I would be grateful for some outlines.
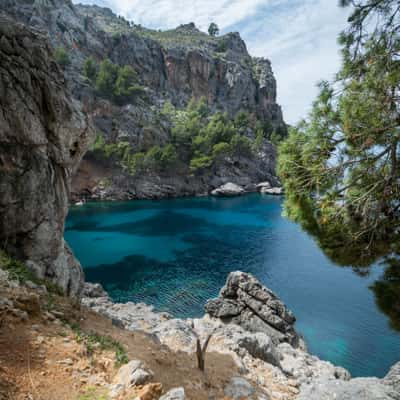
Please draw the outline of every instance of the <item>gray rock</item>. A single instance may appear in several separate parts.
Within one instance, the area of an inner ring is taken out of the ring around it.
[[[179,387],[181,388],[176,388],[172,389],[165,394],[166,395],[161,396],[159,400],[185,400],[186,396],[185,397],[185,392],[183,387]]]
[[[112,399],[117,397],[124,391],[125,387],[125,385],[121,384],[114,384],[109,386],[109,397]]]
[[[154,307],[141,303],[134,303],[130,302],[124,303],[113,303],[111,299],[108,297],[97,297],[93,298],[89,297],[83,297],[81,300],[82,305],[90,308],[108,318],[112,321],[113,325],[131,330],[150,330],[160,326],[161,323],[172,318],[168,313],[158,313],[154,312]]]
[[[238,271],[230,273],[227,279],[225,286],[221,289],[219,297],[208,301],[205,306],[205,310],[210,316],[221,319],[226,322],[236,323],[251,332],[263,332],[271,337],[275,343],[284,342],[288,342],[295,346],[301,345],[301,339],[294,329],[295,318],[293,314],[277,296],[270,290],[262,285],[256,278],[249,274]]]
[[[235,196],[245,194],[245,190],[240,186],[236,184],[229,182],[225,184],[216,189],[215,189],[210,193],[214,196],[227,197]]]
[[[39,276],[50,279],[60,286],[67,294],[76,295],[81,291],[83,276],[79,262],[74,258],[63,238],[64,222],[67,212],[71,175],[77,167],[92,138],[92,133],[86,116],[82,113],[80,104],[72,99],[66,89],[62,71],[53,59],[52,52],[45,36],[18,23],[2,14],[0,18],[0,57],[1,61],[0,78],[0,152],[1,164],[7,167],[0,170],[0,242],[4,244],[9,253],[25,261],[31,260]]]
[[[303,385],[297,400],[383,400],[400,400],[400,392],[391,386],[384,384],[384,382],[376,378],[356,378],[349,381],[337,380],[318,380],[314,381],[309,385]]]
[[[142,385],[149,382],[153,378],[154,374],[151,370],[147,368],[143,362],[138,360],[132,360],[127,364],[121,367],[118,371],[114,379],[114,385],[117,385],[116,387],[120,387],[118,385],[122,385],[125,388],[138,385]]]
[[[97,283],[93,283],[85,282],[83,288],[82,296],[84,297],[91,298],[99,298],[103,297],[108,298],[108,294],[107,293],[104,289],[101,284]]]
[[[236,400],[247,398],[256,392],[253,387],[248,381],[241,377],[233,377],[225,388],[224,392],[226,396]]]
[[[392,387],[396,392],[400,393],[400,362],[399,362],[394,365],[393,365],[388,374],[387,374],[383,380],[383,383]]]
[[[275,346],[269,336],[264,333],[259,332],[254,334],[248,334],[241,337],[238,341],[238,346],[247,350],[247,351],[252,357],[260,359],[275,366],[280,367],[279,355],[277,351]]]

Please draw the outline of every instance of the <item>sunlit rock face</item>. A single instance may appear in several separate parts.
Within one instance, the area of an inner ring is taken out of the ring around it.
[[[87,118],[81,111],[79,104],[73,100],[66,91],[62,72],[52,58],[52,51],[44,36],[0,14],[0,233],[0,246],[28,263],[39,276],[49,278],[59,285],[67,293],[73,295],[79,293],[83,276],[80,266],[63,240],[64,222],[67,212],[71,175],[78,165],[89,144],[92,134]]]

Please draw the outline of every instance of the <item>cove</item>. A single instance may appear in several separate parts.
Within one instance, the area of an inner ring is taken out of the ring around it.
[[[277,293],[297,317],[296,328],[305,338],[311,353],[346,368],[355,376],[384,376],[392,365],[400,359],[400,333],[391,328],[389,318],[379,310],[371,287],[384,273],[383,265],[377,264],[368,269],[368,274],[361,275],[349,268],[336,266],[325,256],[312,239],[296,225],[282,217],[282,202],[280,198],[253,194],[234,198],[187,198],[152,201],[148,200],[114,203],[105,202],[91,203],[71,209],[66,224],[65,238],[84,267],[87,280],[101,283],[115,301],[143,302],[154,305],[159,311],[166,311],[177,317],[198,317],[204,315],[203,306],[206,300],[217,295],[230,271],[240,270],[254,274],[260,281]]]

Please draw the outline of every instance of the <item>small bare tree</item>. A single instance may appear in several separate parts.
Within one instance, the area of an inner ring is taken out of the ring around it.
[[[213,330],[207,337],[205,341],[202,346],[199,337],[197,333],[194,328],[194,324],[192,321],[192,327],[193,331],[196,336],[196,353],[198,364],[198,368],[202,371],[206,370],[205,369],[205,357],[208,345],[216,329]]]

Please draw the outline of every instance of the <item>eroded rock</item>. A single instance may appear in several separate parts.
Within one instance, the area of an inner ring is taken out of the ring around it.
[[[225,322],[234,323],[239,325],[251,332],[263,332],[271,337],[275,343],[283,342],[287,342],[296,347],[302,345],[302,341],[300,337],[296,332],[294,328],[295,318],[293,314],[277,296],[272,291],[265,287],[252,275],[241,272],[231,272],[228,277],[225,286],[221,289],[219,297],[208,301],[205,306],[206,311],[211,317],[219,318]]]

